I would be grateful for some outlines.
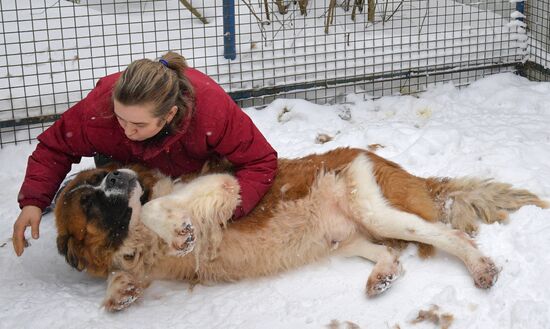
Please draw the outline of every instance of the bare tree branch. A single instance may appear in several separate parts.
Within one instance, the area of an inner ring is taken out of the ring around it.
[[[351,19],[354,21],[356,20],[357,10],[361,13],[362,13],[364,4],[364,0],[355,0],[354,3],[352,11]]]
[[[363,11],[364,4],[364,0],[355,0],[354,6],[358,9],[361,14]]]
[[[307,12],[308,0],[299,0],[298,2],[300,10],[301,15],[306,16],[307,14]]]
[[[284,5],[284,0],[277,0],[275,1],[278,8],[279,13],[282,14],[286,14],[288,10],[287,6]]]
[[[367,18],[369,22],[374,23],[375,17],[375,0],[368,0],[368,5]]]
[[[246,5],[250,12],[257,20],[260,24],[260,27],[262,27],[262,20],[255,12],[253,8],[250,3],[249,4],[246,0],[242,0],[242,2]]]
[[[208,24],[208,21],[199,13],[197,9],[192,6],[187,0],[179,0],[190,12],[204,24]]]
[[[327,11],[325,27],[325,34],[328,34],[329,27],[333,22],[335,11],[336,4],[336,0],[330,0],[329,7]]]
[[[264,0],[264,7],[266,16],[266,20],[269,21],[271,21],[270,14],[269,5],[268,1],[270,0]]]
[[[390,20],[397,12],[403,4],[404,0],[401,0],[397,7],[395,9],[391,14],[390,16],[385,19],[384,18],[384,22],[386,22]]]

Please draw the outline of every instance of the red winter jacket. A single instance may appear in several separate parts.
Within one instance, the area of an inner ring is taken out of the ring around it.
[[[192,118],[183,121],[178,131],[165,137],[157,143],[137,142],[128,140],[113,113],[112,90],[120,73],[110,75],[99,80],[95,88],[82,100],[68,110],[49,128],[38,137],[39,143],[29,159],[25,178],[19,194],[19,206],[34,205],[42,209],[49,205],[66,174],[70,171],[72,163],[78,163],[83,156],[91,157],[98,153],[106,155],[124,164],[140,163],[152,168],[158,168],[165,174],[173,177],[199,170],[208,159],[215,155],[225,157],[237,167],[236,176],[240,184],[242,203],[235,211],[234,218],[240,217],[250,212],[272,184],[277,168],[277,154],[249,118],[233,101],[217,83],[197,70],[189,68],[184,71],[195,90],[195,111]]]

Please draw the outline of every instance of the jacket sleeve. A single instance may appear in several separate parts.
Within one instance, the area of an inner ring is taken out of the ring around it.
[[[85,132],[86,120],[85,110],[89,107],[91,102],[103,93],[98,82],[97,86],[82,100],[69,109],[50,127],[38,136],[38,145],[29,158],[25,177],[18,196],[18,201],[21,208],[27,205],[34,205],[43,210],[50,204],[61,183],[71,168],[72,164],[80,162],[82,156],[93,156],[93,150],[87,140]]]
[[[219,95],[211,95],[210,99],[215,99],[217,104],[210,104],[207,111],[211,117],[209,121],[214,127],[206,133],[208,144],[220,155],[226,158],[235,165],[236,169],[235,175],[240,185],[241,195],[241,203],[234,212],[233,218],[237,219],[251,212],[272,185],[276,174],[277,166],[277,153],[268,142],[251,120],[220,87]],[[205,105],[209,103],[208,99]]]

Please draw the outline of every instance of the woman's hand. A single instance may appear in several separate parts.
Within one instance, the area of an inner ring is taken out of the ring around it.
[[[13,233],[12,240],[15,253],[19,256],[23,253],[24,249],[27,245],[27,241],[25,239],[25,232],[27,227],[30,226],[33,239],[39,239],[39,225],[41,220],[42,214],[42,210],[35,206],[29,205],[22,208],[21,212],[18,217],[14,224],[13,229]]]

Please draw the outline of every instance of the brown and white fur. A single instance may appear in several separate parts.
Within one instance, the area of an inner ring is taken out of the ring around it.
[[[546,203],[528,191],[515,189],[507,184],[471,178],[454,179],[442,178],[422,178],[411,175],[396,164],[365,150],[342,148],[324,154],[289,160],[279,160],[279,170],[273,186],[252,213],[238,221],[229,222],[233,211],[240,201],[238,182],[225,166],[214,167],[199,175],[185,177],[173,185],[164,178],[154,179],[152,200],[141,206],[136,197],[142,190],[132,190],[130,199],[132,214],[127,234],[119,245],[107,252],[88,252],[101,242],[105,246],[106,235],[90,220],[81,220],[82,224],[68,230],[62,203],[56,210],[58,227],[62,241],[60,251],[75,268],[75,263],[93,274],[108,275],[108,289],[104,304],[108,310],[123,310],[139,297],[152,280],[161,279],[188,280],[194,282],[210,282],[231,281],[269,275],[314,262],[334,254],[362,257],[376,263],[366,283],[366,295],[374,296],[386,290],[401,273],[398,257],[399,241],[421,242],[421,252],[428,255],[431,245],[462,259],[478,288],[489,288],[497,281],[498,269],[492,260],[480,252],[469,235],[476,231],[478,218],[487,223],[504,220],[509,212],[529,203],[546,208]],[[95,233],[87,238],[96,242],[71,241],[74,229]],[[76,189],[77,181],[69,188]]]

